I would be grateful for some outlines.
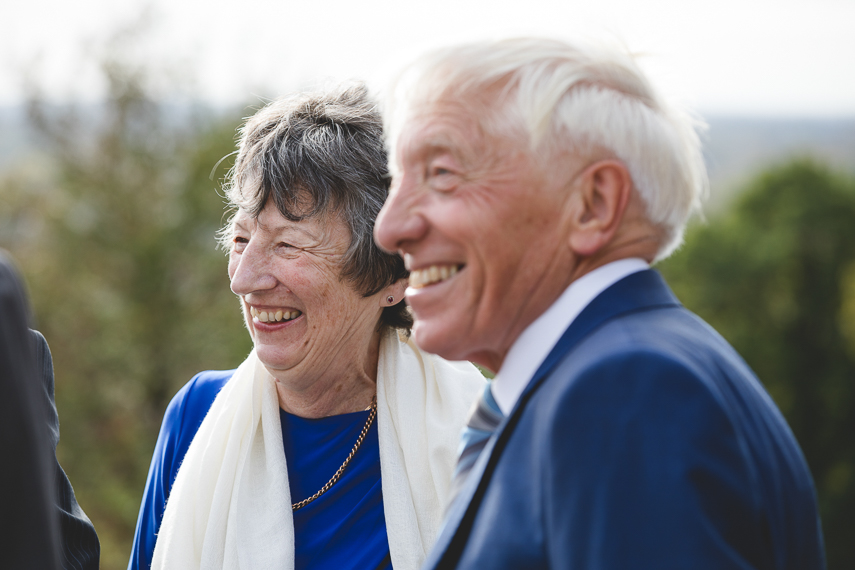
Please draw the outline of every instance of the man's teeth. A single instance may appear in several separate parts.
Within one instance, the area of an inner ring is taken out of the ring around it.
[[[455,275],[460,268],[456,265],[433,265],[427,268],[410,271],[409,286],[413,288],[418,289],[437,282],[445,280]]]
[[[261,322],[279,322],[291,320],[296,318],[302,314],[300,311],[284,311],[280,310],[274,311],[260,311],[253,307],[250,310],[253,317],[258,319]]]

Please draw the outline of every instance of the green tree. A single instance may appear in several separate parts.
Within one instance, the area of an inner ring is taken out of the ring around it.
[[[745,189],[732,209],[689,233],[684,248],[660,267],[685,305],[706,320],[729,340],[756,372],[785,415],[803,449],[817,486],[830,569],[855,568],[855,427],[855,180],[835,175],[813,161],[801,160],[772,169],[758,177]]]
[[[223,221],[224,205],[210,176],[217,161],[233,152],[236,117],[221,119],[201,109],[177,110],[158,103],[150,97],[151,71],[125,56],[130,50],[111,49],[101,66],[110,91],[105,104],[97,109],[51,106],[34,96],[28,112],[42,143],[40,156],[6,174],[0,182],[0,245],[12,251],[28,280],[38,325],[51,345],[56,372],[56,396],[62,429],[59,458],[74,485],[79,501],[95,525],[102,543],[102,569],[126,567],[146,474],[163,412],[172,394],[195,373],[203,369],[234,368],[252,349],[234,295],[230,292],[224,255],[216,248],[215,233]],[[219,177],[230,164],[226,160],[217,171]]]

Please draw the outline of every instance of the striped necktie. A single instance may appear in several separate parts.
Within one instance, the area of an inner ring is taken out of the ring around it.
[[[466,426],[462,432],[457,465],[454,473],[452,487],[452,498],[457,496],[480,453],[486,445],[490,437],[504,418],[503,414],[493,396],[490,383],[488,383],[479,399],[474,403]]]

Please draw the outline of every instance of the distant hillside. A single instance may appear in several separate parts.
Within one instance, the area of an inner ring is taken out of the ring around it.
[[[27,126],[24,107],[0,107],[0,172],[21,157],[34,149],[36,145],[34,138]]]
[[[710,127],[704,138],[705,156],[712,186],[710,209],[720,208],[743,183],[760,169],[799,156],[811,156],[835,169],[855,174],[855,118],[827,119],[778,119],[726,116],[709,116],[705,117]],[[38,146],[35,138],[27,127],[24,106],[14,107],[0,107],[0,172],[27,154],[37,150]],[[177,119],[186,121],[187,113],[173,110]],[[87,114],[95,113],[94,108],[89,108]]]
[[[855,174],[855,118],[827,119],[777,119],[742,117],[712,116],[706,118],[710,128],[704,141],[705,157],[711,182],[712,192],[710,207],[714,209],[724,204],[743,183],[760,169],[792,158],[809,156],[830,165],[833,169]]]

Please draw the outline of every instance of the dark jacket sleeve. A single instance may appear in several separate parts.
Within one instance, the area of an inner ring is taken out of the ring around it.
[[[54,376],[51,353],[44,337],[37,331],[30,331],[39,373],[42,379],[43,397],[50,437],[55,475],[56,508],[59,519],[62,556],[62,568],[69,570],[95,570],[99,569],[100,551],[100,543],[93,525],[78,504],[70,481],[56,458],[55,450],[59,440],[59,421],[54,399]]]
[[[48,420],[39,384],[27,327],[28,321],[28,307],[22,286],[11,264],[0,251],[0,456],[3,462],[0,471],[0,503],[2,511],[0,534],[0,567],[5,568],[50,570],[59,567],[59,529],[54,509],[53,462],[48,431]]]

